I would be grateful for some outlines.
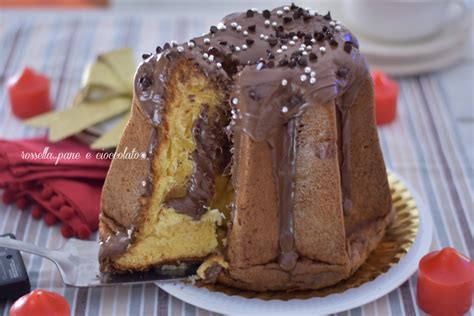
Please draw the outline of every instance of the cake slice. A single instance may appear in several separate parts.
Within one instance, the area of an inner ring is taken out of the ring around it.
[[[107,246],[103,246],[101,254],[104,271],[115,270],[146,270],[151,266],[170,262],[201,259],[218,250],[219,246],[217,227],[222,226],[225,210],[212,206],[220,202],[214,198],[217,177],[223,178],[225,163],[222,153],[229,150],[223,129],[228,122],[225,109],[226,97],[225,85],[206,76],[201,69],[185,58],[171,52],[162,56],[156,67],[162,67],[167,70],[159,75],[167,77],[166,85],[159,81],[159,76],[151,78],[144,76],[139,78],[137,84],[139,89],[160,89],[160,95],[151,92],[146,100],[143,95],[140,102],[135,96],[132,107],[132,115],[117,149],[117,153],[135,150],[144,156],[139,160],[113,160],[103,191],[101,222],[101,233]],[[142,66],[137,75],[144,71],[150,62]],[[219,183],[226,183],[224,178]]]

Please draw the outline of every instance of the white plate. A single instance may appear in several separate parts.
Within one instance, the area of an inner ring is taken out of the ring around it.
[[[380,69],[391,75],[414,75],[438,70],[449,66],[462,58],[466,52],[465,48],[469,42],[469,36],[472,26],[472,22],[470,14],[464,14],[463,16],[451,24],[445,27],[444,30],[429,38],[412,43],[397,43],[381,42],[365,36],[362,34],[357,34],[361,49],[372,69]]]
[[[373,301],[387,294],[398,287],[417,271],[419,259],[429,251],[432,238],[432,221],[428,209],[413,189],[407,185],[415,199],[419,210],[420,226],[414,243],[406,255],[400,260],[398,264],[389,269],[386,273],[381,275],[372,281],[338,294],[333,294],[322,298],[296,299],[286,301],[276,300],[265,301],[260,299],[250,299],[238,296],[230,296],[220,292],[215,292],[183,283],[169,283],[165,284],[157,283],[159,287],[173,296],[192,305],[215,312],[234,315],[290,315],[294,314],[303,315],[307,314],[316,315],[337,313],[357,307]]]
[[[446,54],[441,54],[419,60],[415,59],[408,61],[387,61],[365,55],[371,70],[381,70],[390,75],[395,76],[402,76],[419,75],[440,70],[453,65],[460,61],[466,54],[466,43],[461,43],[456,49]]]

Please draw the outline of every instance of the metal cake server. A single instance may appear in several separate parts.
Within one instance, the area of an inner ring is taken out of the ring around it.
[[[50,260],[56,265],[65,284],[76,287],[90,287],[127,284],[157,282],[173,282],[185,279],[196,274],[198,265],[190,264],[183,268],[170,270],[158,268],[148,272],[120,274],[104,274],[99,271],[99,263],[98,259],[99,245],[97,241],[86,241],[70,238],[60,249],[49,249],[25,242],[5,237],[0,237],[0,248],[8,248],[26,252],[40,256]]]

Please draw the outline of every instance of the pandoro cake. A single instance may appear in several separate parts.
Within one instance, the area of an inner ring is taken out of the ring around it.
[[[206,282],[216,282],[243,290],[262,291],[316,289],[332,285],[352,275],[378,244],[391,218],[391,197],[374,118],[373,84],[366,63],[353,34],[328,14],[322,14],[293,5],[270,10],[252,10],[227,16],[208,33],[182,44],[167,43],[154,54],[146,54],[136,73],[131,116],[116,152],[133,149],[143,153],[143,159],[113,160],[103,189],[100,222],[101,249],[99,257],[102,272],[125,273],[171,264],[202,261],[198,274]]]

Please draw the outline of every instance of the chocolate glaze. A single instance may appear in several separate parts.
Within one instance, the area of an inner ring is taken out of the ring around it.
[[[314,106],[335,100],[342,119],[342,154],[341,171],[344,213],[348,214],[351,210],[350,109],[362,82],[356,78],[366,78],[368,69],[358,49],[358,42],[349,31],[331,18],[330,14],[322,15],[293,5],[262,12],[250,10],[244,13],[237,13],[226,16],[217,27],[211,27],[211,32],[182,45],[166,44],[164,50],[157,48],[157,54],[148,57],[138,70],[135,81],[135,92],[144,111],[154,123],[159,124],[162,113],[162,102],[166,95],[164,90],[168,70],[171,64],[180,58],[185,58],[199,65],[208,76],[234,80],[230,99],[233,113],[230,129],[235,136],[244,131],[254,142],[267,142],[272,150],[275,183],[279,200],[280,228],[279,242],[281,251],[279,261],[282,269],[291,270],[297,260],[292,229],[293,183],[295,170],[296,140],[298,120],[307,106]],[[198,219],[209,200],[205,195],[210,193],[214,185],[210,179],[200,179],[207,166],[205,150],[198,154],[199,148],[193,156],[196,166],[186,196],[178,203],[174,200],[167,202],[179,211],[193,214]],[[200,135],[194,135],[198,147],[209,141]],[[238,168],[238,161],[234,160],[234,173]],[[335,152],[335,148],[328,148],[329,152]],[[234,183],[237,191],[239,183]]]

